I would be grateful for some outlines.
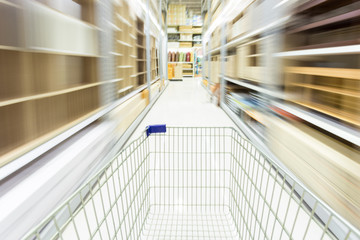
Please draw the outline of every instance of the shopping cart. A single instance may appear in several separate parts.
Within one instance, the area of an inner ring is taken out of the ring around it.
[[[145,133],[125,148],[97,174],[27,235],[24,239],[360,239],[359,231],[343,219],[291,177],[286,171],[264,155],[232,128],[205,128],[150,126]]]

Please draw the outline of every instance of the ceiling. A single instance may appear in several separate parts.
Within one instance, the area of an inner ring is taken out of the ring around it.
[[[168,3],[171,4],[184,4],[188,7],[186,8],[191,11],[192,10],[194,14],[196,14],[200,15],[201,13],[201,0],[168,0]]]

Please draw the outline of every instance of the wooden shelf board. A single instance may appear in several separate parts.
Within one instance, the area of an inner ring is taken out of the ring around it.
[[[356,125],[356,126],[360,126],[360,116],[346,112],[340,110],[335,108],[330,107],[315,103],[304,102],[302,101],[290,100],[290,101],[302,106],[315,110],[322,113],[339,119],[346,122]]]
[[[0,50],[7,50],[18,51],[34,53],[42,53],[49,54],[66,55],[70,56],[89,57],[101,57],[100,55],[94,54],[90,54],[78,52],[63,50],[59,49],[55,49],[39,47],[34,47],[26,48],[3,45],[0,45]]]
[[[0,101],[0,107],[2,107],[10,105],[27,101],[35,100],[64,94],[68,93],[82,90],[88,88],[94,87],[105,84],[110,83],[118,82],[123,80],[123,78],[116,78],[118,79],[113,79],[111,80],[93,83],[78,86],[62,90],[54,91],[46,93],[39,94],[23,97],[8,100],[2,101]]]
[[[357,91],[350,90],[337,88],[335,87],[322,86],[318,85],[310,84],[296,83],[290,84],[292,85],[307,88],[323,91],[328,92],[344,95],[352,97],[360,98],[360,93]]]
[[[12,46],[2,45],[0,45],[0,50],[5,50],[20,51],[25,51],[26,49],[24,48]]]
[[[145,34],[139,30],[137,29],[136,28],[137,33],[143,36],[145,36]]]
[[[245,57],[249,58],[256,57],[264,56],[264,54],[253,54],[252,55],[248,55]]]
[[[119,14],[117,12],[117,16],[119,19],[121,21],[130,27],[131,27],[133,26],[129,23],[131,22],[129,22]]]
[[[312,1],[308,1],[305,3],[299,6],[295,9],[294,14],[300,13],[307,10],[320,5],[329,1],[330,0],[314,0]]]
[[[347,79],[349,79],[360,80],[360,69],[353,69],[335,68],[331,68],[311,67],[289,67],[285,68],[286,73],[291,73],[309,75],[321,76],[332,77]]]
[[[135,76],[133,77],[140,75],[146,74],[148,72],[144,71],[143,72],[139,72],[133,75],[130,76]]]
[[[274,55],[275,57],[294,58],[299,59],[299,57],[314,56],[336,55],[359,54],[360,52],[360,44],[355,45],[342,46],[334,47],[318,48],[312,49],[300,50],[290,51],[275,53]]]
[[[123,54],[115,52],[108,52],[112,55],[119,56],[125,56]]]
[[[20,8],[22,7],[18,5],[7,0],[0,0],[0,4],[4,4],[10,6],[18,8]]]
[[[22,155],[39,146],[49,140],[69,129],[79,123],[85,120],[91,116],[102,110],[104,108],[99,108],[95,110],[61,127],[35,139],[25,144],[20,146],[9,152],[5,154],[0,157],[0,167],[1,167],[10,162],[14,160]]]
[[[134,46],[130,44],[120,40],[117,40],[118,43],[125,46],[132,47]]]
[[[352,45],[356,45],[360,44],[360,38],[357,39],[349,40],[330,42],[328,43],[315,44],[303,46],[297,47],[292,49],[292,51],[297,50],[304,50],[309,49],[324,48],[335,47]]]
[[[30,47],[25,50],[26,52],[41,53],[53,54],[64,55],[74,56],[87,57],[101,57],[100,55],[96,54],[79,52],[69,51],[60,49],[56,49],[40,47]]]
[[[117,68],[132,68],[135,66],[129,65],[126,65],[122,66],[117,66]]]
[[[193,64],[193,62],[168,62],[169,64],[172,63],[188,63]]]
[[[113,23],[109,21],[106,20],[106,21],[113,29],[117,31],[122,32],[122,29],[121,29]]]
[[[129,90],[130,89],[134,87],[131,85],[130,86],[123,88],[118,91],[118,94],[122,93]]]
[[[354,18],[360,17],[360,9],[345,13],[335,16],[325,19],[302,26],[288,31],[287,33],[290,34],[299,32],[304,31],[311,30],[311,29],[320,27],[328,25],[335,23],[346,21],[348,21]]]
[[[17,98],[9,100],[1,101],[0,103],[0,107],[6,106],[10,105],[27,101],[40,99],[54,96],[68,93],[81,90],[84,89],[97,86],[101,84],[102,83],[98,82],[96,83],[88,84],[71,88],[66,89],[62,90],[45,93],[29,96],[25,97]]]

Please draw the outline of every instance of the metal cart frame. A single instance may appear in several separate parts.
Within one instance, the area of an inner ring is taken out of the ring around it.
[[[302,184],[297,182],[283,169],[264,155],[232,128],[214,127],[175,127],[155,126],[149,128],[143,135],[131,143],[89,181],[30,232],[24,239],[245,239],[360,239],[359,231],[310,192]]]

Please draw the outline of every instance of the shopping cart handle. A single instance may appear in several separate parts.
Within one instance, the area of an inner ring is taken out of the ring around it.
[[[146,127],[146,130],[147,138],[150,134],[155,133],[165,133],[166,131],[166,124],[162,124],[158,125],[150,125]]]

